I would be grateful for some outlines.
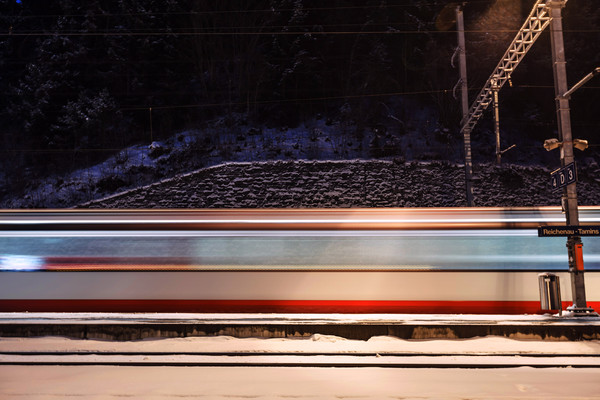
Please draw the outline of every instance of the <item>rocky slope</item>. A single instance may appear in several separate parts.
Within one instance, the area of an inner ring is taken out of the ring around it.
[[[386,160],[355,160],[351,161],[291,161],[230,163],[204,169],[80,205],[79,208],[271,208],[346,207],[453,207],[466,206],[464,186],[464,168],[460,165],[443,162],[409,162]],[[479,165],[475,167],[476,180],[474,186],[475,202],[477,206],[496,206],[509,207],[560,205],[560,192],[552,191],[549,184],[549,170],[541,167]],[[580,205],[596,205],[600,196],[600,168],[595,162],[579,169],[578,197]]]

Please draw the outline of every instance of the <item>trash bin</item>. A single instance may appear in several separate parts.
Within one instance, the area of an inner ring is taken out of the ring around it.
[[[538,275],[541,309],[544,310],[562,310],[559,279],[557,275],[550,273],[543,273]]]

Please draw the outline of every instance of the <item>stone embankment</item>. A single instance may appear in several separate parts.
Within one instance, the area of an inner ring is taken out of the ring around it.
[[[442,162],[404,162],[383,160],[355,160],[351,161],[288,161],[237,163],[230,163],[204,169],[80,205],[79,208],[135,209],[140,208],[250,208],[371,207],[449,207],[466,206],[463,166]],[[549,169],[538,167],[478,165],[475,170],[476,178],[474,185],[475,202],[477,206],[496,206],[509,207],[555,205],[560,205],[560,192],[552,191],[549,184]],[[578,187],[579,205],[597,205],[600,198],[600,169],[596,163],[580,169]]]

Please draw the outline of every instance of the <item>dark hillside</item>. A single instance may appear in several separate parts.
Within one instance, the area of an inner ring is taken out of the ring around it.
[[[106,0],[74,1],[0,0],[0,131],[0,198],[24,197],[40,183],[50,180],[64,183],[73,172],[104,162],[130,146],[149,146],[190,130],[214,133],[196,144],[196,156],[172,164],[170,174],[154,177],[159,179],[221,162],[312,159],[393,159],[459,162],[462,158],[459,130],[459,103],[452,94],[459,74],[450,61],[457,45],[452,11],[457,3],[446,0],[331,0],[254,0],[242,2],[187,0]],[[506,154],[507,163],[555,167],[557,157],[540,149],[543,140],[557,135],[549,39],[546,31],[501,93],[502,148],[516,143],[518,148]],[[466,37],[470,95],[472,100],[488,77],[534,4],[534,0],[465,1]],[[591,0],[569,0],[563,12],[570,85],[600,65],[600,7]],[[574,136],[591,141],[585,156],[598,159],[599,93],[597,79],[576,93],[571,103]],[[327,121],[329,139],[338,152],[333,155],[308,151],[319,131],[287,152],[276,142],[247,151],[257,139],[272,140],[266,131],[293,131],[315,120]],[[473,134],[475,161],[488,163],[494,159],[494,143],[489,115],[484,118]],[[138,178],[120,177],[125,186],[132,186]],[[405,139],[422,135],[422,140]],[[137,183],[149,183],[150,177]]]

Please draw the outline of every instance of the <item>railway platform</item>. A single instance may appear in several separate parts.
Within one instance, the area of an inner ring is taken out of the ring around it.
[[[218,336],[229,336],[237,338],[303,338],[315,335],[332,335],[355,340],[365,340],[379,336],[390,336],[402,339],[463,339],[488,336],[496,336],[517,339],[548,340],[600,340],[600,317],[573,317],[565,313],[561,316],[551,314],[539,315],[461,315],[439,314],[201,314],[165,313],[0,313],[0,337],[24,337],[59,336],[83,339],[96,339],[121,341],[160,338]]]

